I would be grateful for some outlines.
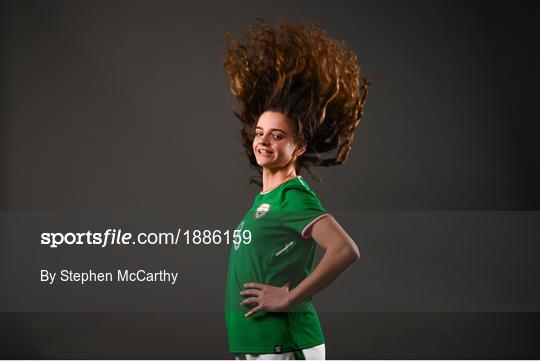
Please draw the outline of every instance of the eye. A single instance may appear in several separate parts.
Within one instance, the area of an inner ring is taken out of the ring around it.
[[[256,131],[255,136],[260,136],[263,134],[259,132],[257,132]]]
[[[274,134],[273,137],[274,135],[274,139],[279,140],[283,139],[283,136],[280,134]]]

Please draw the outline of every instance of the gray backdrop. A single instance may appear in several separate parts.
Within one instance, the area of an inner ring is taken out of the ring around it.
[[[304,173],[304,177],[357,243],[363,258],[316,298],[326,338],[328,359],[421,358],[538,358],[540,296],[537,285],[540,193],[539,109],[540,53],[539,7],[537,2],[321,1],[254,2],[234,1],[82,1],[60,2],[2,2],[2,82],[0,135],[2,255],[0,356],[7,358],[228,358],[222,307],[228,247],[184,248],[171,253],[167,248],[103,251],[85,249],[52,251],[38,245],[40,231],[63,231],[80,223],[94,227],[127,218],[125,224],[156,229],[185,225],[218,229],[233,228],[250,205],[258,188],[246,185],[248,176],[255,174],[242,155],[237,121],[229,110],[234,104],[222,64],[224,26],[237,33],[254,18],[319,21],[331,35],[346,42],[358,55],[362,68],[374,81],[349,160],[343,167],[318,170],[326,178],[320,185]],[[114,263],[175,266],[186,276],[176,288],[135,289],[103,288],[48,289],[36,282],[40,266],[109,266]]]

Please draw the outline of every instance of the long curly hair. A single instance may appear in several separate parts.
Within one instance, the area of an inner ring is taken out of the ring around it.
[[[279,20],[275,30],[260,17],[243,32],[243,39],[235,37],[228,29],[224,29],[226,43],[223,65],[230,78],[230,90],[240,105],[239,109],[232,109],[233,114],[241,121],[241,136],[244,149],[252,167],[258,169],[259,177],[251,177],[250,183],[261,185],[262,168],[258,165],[252,147],[256,125],[260,115],[266,111],[282,112],[292,122],[297,144],[306,144],[306,151],[294,162],[297,173],[304,167],[316,181],[322,180],[313,171],[314,166],[331,166],[343,164],[348,158],[356,130],[363,114],[367,95],[371,80],[361,74],[356,55],[342,42],[330,37],[319,24],[311,22],[304,26],[293,22]]]

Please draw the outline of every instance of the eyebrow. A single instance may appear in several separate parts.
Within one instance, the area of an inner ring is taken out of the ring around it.
[[[284,133],[286,136],[287,134],[287,133],[281,129],[277,128],[271,128],[270,131],[278,131]],[[258,126],[257,125],[256,129],[265,130],[262,127]]]

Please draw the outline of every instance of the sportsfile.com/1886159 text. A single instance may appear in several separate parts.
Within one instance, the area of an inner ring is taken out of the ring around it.
[[[251,241],[251,232],[248,230],[221,231],[221,230],[182,230],[179,227],[175,233],[169,232],[142,232],[134,234],[118,229],[108,229],[104,232],[93,232],[89,230],[86,232],[69,232],[65,233],[55,232],[47,232],[41,233],[41,245],[53,248],[57,248],[61,246],[95,246],[99,247],[135,245],[210,245],[249,244]]]

